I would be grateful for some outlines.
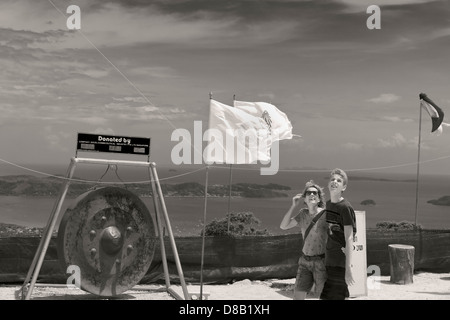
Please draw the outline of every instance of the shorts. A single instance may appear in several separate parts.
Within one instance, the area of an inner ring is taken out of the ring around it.
[[[327,278],[325,263],[325,259],[321,258],[310,260],[306,260],[304,256],[299,257],[295,286],[295,291],[309,292],[315,284],[315,293],[319,295]]]
[[[349,297],[349,292],[348,287],[345,280],[345,268],[341,267],[327,267],[327,281],[326,281],[321,294],[320,297],[321,300],[344,300]]]

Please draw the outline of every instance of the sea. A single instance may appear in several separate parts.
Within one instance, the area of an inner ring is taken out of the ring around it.
[[[215,166],[156,167],[160,184],[175,184],[187,182],[198,182],[207,187],[217,184],[226,185],[237,183],[278,184],[292,188],[283,192],[288,196],[273,198],[205,197],[163,197],[174,236],[200,236],[203,226],[214,220],[225,218],[228,212],[252,212],[260,222],[257,229],[265,229],[272,234],[277,235],[300,232],[298,228],[283,231],[279,227],[281,220],[291,205],[293,196],[301,192],[306,182],[312,180],[324,187],[328,196],[327,183],[330,170],[316,169],[282,169],[275,175],[261,175],[259,168],[253,167],[223,165]],[[450,175],[436,175],[420,174],[417,180],[417,173],[398,173],[366,171],[348,172],[349,184],[344,196],[353,206],[356,211],[365,211],[366,228],[374,228],[378,222],[387,221],[399,222],[403,221],[414,222],[425,228],[434,229],[450,229],[450,206],[433,205],[427,202],[450,194]],[[17,196],[0,196],[0,222],[33,227],[45,227],[58,199],[58,195],[45,197]],[[74,178],[100,185],[111,182],[123,182],[125,189],[128,183],[148,183],[150,191],[150,174],[148,168],[120,168],[105,170],[105,166],[91,165],[76,168]],[[0,175],[34,175],[42,178],[49,175],[66,176],[67,167],[55,167],[36,166],[27,168],[11,167],[5,164],[0,164]],[[65,198],[58,219],[60,220],[69,206],[75,203],[75,198]],[[154,218],[152,197],[142,197]],[[371,206],[361,204],[365,200],[373,200],[376,204]]]

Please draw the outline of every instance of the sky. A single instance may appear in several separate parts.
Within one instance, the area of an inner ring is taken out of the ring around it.
[[[424,92],[445,112],[444,121],[450,122],[450,1],[384,0],[373,1],[347,0],[279,0],[275,1],[175,0],[90,0],[76,1],[38,0],[1,0],[0,7],[0,156],[3,166],[20,165],[32,169],[39,165],[66,165],[75,154],[77,132],[151,138],[151,160],[160,165],[172,165],[171,151],[178,142],[170,140],[174,130],[182,128],[193,132],[194,121],[202,121],[203,130],[207,130],[210,92],[215,100],[230,105],[236,100],[269,102],[285,113],[293,125],[293,133],[302,136],[280,142],[280,169],[339,168],[350,171],[371,172],[381,170],[389,172],[415,173],[417,169],[419,132],[421,173],[450,174],[450,128],[444,128],[442,135],[431,134],[431,119],[419,106],[419,93]],[[80,30],[70,30],[67,23],[74,11],[66,12],[70,4],[80,7]],[[368,29],[367,22],[373,13],[366,11],[371,4],[380,7],[380,29]]]

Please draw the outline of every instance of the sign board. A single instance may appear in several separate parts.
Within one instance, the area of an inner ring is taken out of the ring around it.
[[[150,138],[135,137],[104,135],[96,134],[78,133],[77,146],[77,151],[102,152],[123,153],[128,154],[149,155],[150,151]]]
[[[350,297],[367,296],[368,292],[367,281],[367,259],[366,236],[366,224],[365,211],[355,211],[357,232],[353,244],[354,246],[352,254],[351,263],[354,267],[353,268],[353,277],[355,281],[354,285],[349,286]]]

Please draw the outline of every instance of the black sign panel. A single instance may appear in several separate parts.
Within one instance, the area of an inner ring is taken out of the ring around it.
[[[100,152],[104,152],[123,153],[130,154],[149,155],[150,149],[150,138],[134,137],[118,136],[94,134],[78,133],[77,150],[81,151]]]

